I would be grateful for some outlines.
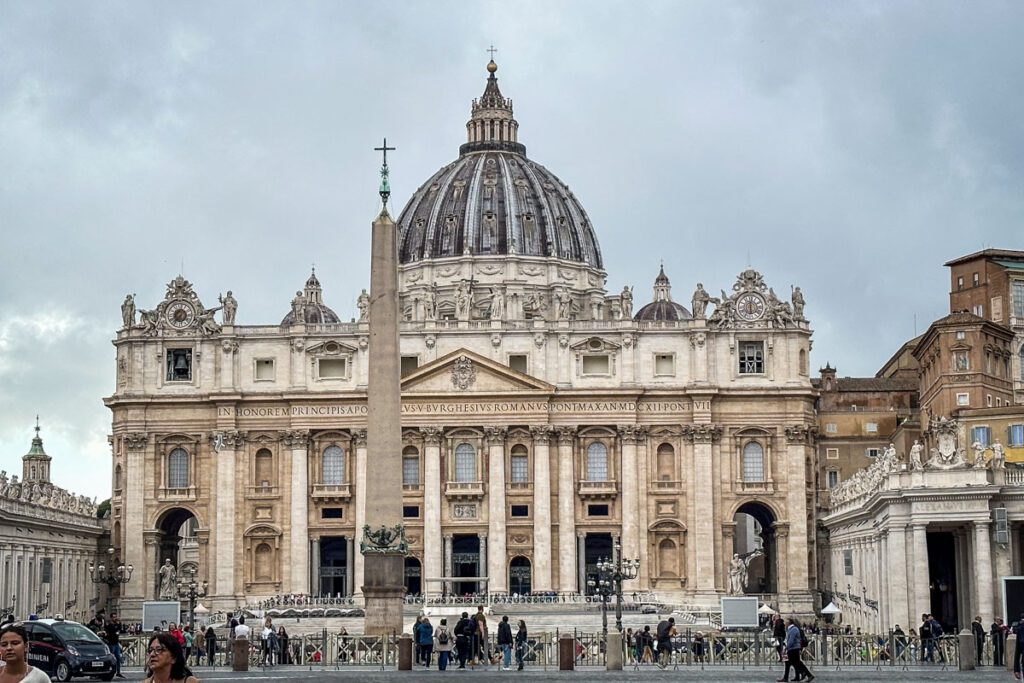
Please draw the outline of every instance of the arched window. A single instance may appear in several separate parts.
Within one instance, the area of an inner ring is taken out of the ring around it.
[[[473,482],[477,481],[476,455],[474,447],[468,443],[461,443],[456,446],[455,453],[455,463],[454,476],[456,482]]]
[[[419,485],[420,481],[419,454],[418,449],[413,446],[408,446],[403,449],[402,458],[402,469],[403,485]]]
[[[800,349],[799,354],[799,371],[801,375],[808,375],[809,373],[808,367],[807,352],[805,349]]]
[[[608,481],[608,455],[607,448],[602,442],[594,442],[588,446],[587,453],[587,481]]]
[[[269,487],[273,485],[273,457],[271,451],[267,449],[261,449],[256,452],[255,459],[254,475],[256,485],[260,487]]]
[[[181,448],[174,448],[168,456],[168,488],[187,488],[189,485],[189,457],[187,451]]]
[[[114,489],[122,489],[122,468],[119,464],[115,467],[114,476]]]
[[[1021,380],[1024,380],[1024,345],[1022,345],[1019,352],[1020,374]]]
[[[255,579],[258,581],[269,581],[273,579],[272,570],[272,556],[273,552],[271,546],[266,543],[260,543],[255,550]]]
[[[528,451],[525,445],[517,444],[511,448],[510,463],[510,472],[511,482],[516,483],[524,483],[530,481],[529,470],[529,460]]]
[[[764,482],[764,455],[763,448],[759,442],[751,441],[744,446],[742,456],[742,480],[745,482]]]
[[[678,577],[678,555],[676,551],[676,545],[672,540],[664,539],[658,544],[658,564],[660,576],[667,577]]]
[[[673,445],[666,443],[662,443],[657,450],[657,468],[658,480],[663,481],[669,481],[674,479],[675,469],[674,465],[675,457]]]
[[[344,484],[344,475],[345,463],[344,450],[339,446],[333,445],[328,447],[323,451],[322,474],[322,484],[338,486]]]

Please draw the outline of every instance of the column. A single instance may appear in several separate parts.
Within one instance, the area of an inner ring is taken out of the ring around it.
[[[310,540],[310,579],[311,589],[310,593],[313,595],[321,595],[320,571],[321,567],[321,558],[320,539],[317,537]]]
[[[577,579],[578,591],[582,594],[586,592],[586,555],[585,551],[586,541],[586,532],[578,532],[576,544],[577,552]]]
[[[773,524],[776,562],[777,567],[775,576],[776,582],[776,589],[780,597],[780,611],[782,602],[781,595],[791,592],[793,585],[790,579],[791,554],[789,553],[790,543],[789,535],[792,525],[784,522],[776,522]]]
[[[531,431],[533,438],[533,534],[534,548],[532,568],[533,590],[537,592],[553,591],[551,564],[551,506],[549,446],[552,428],[548,425],[532,426]]]
[[[355,539],[349,536],[346,540],[346,594],[351,597],[354,593],[355,587],[355,582],[354,561],[356,554]]]
[[[479,546],[478,575],[482,576],[486,574],[488,565],[487,561],[488,557],[487,548],[487,535],[482,533],[478,534]],[[489,585],[478,585],[478,592],[489,591]]]
[[[564,594],[575,593],[577,589],[575,514],[575,487],[576,477],[573,458],[573,446],[576,431],[575,427],[558,427],[557,431],[558,441],[558,505],[559,591]]]
[[[311,593],[309,579],[308,507],[309,495],[308,468],[308,433],[303,430],[281,432],[282,442],[285,449],[290,449],[290,469],[291,473],[290,494],[289,543],[290,549],[290,593]]]
[[[639,550],[640,568],[638,574],[638,586],[641,590],[650,588],[650,561],[649,554],[650,540],[648,536],[649,520],[649,504],[648,493],[650,465],[650,442],[645,439],[637,443],[638,471],[638,496],[639,518],[638,524],[640,532],[639,537]],[[685,537],[681,540],[683,553],[680,559],[681,576],[687,576],[686,555],[688,551]],[[684,512],[680,510],[680,518]]]
[[[420,431],[424,440],[423,466],[424,470],[424,531],[423,592],[430,598],[444,589],[440,583],[429,582],[425,579],[436,579],[442,577],[441,510],[442,506],[440,460],[441,429],[434,427],[421,427]],[[450,577],[450,572],[445,575]]]
[[[635,425],[620,425],[618,429],[621,441],[621,465],[622,469],[621,484],[621,536],[622,558],[633,559],[639,557],[639,527],[637,453],[637,443],[645,431]],[[631,592],[637,589],[636,579],[623,582],[623,590]]]
[[[888,541],[888,569],[884,574],[889,593],[889,604],[888,611],[889,623],[883,623],[883,629],[889,629],[898,623],[905,632],[916,622],[911,617],[909,608],[906,533],[906,528],[904,524],[897,524],[889,528]]]
[[[145,600],[155,600],[159,599],[157,588],[157,570],[160,565],[160,531],[145,531],[144,536],[144,544],[145,558],[142,564],[143,571],[139,572],[140,583],[144,591]],[[227,596],[231,595],[230,586],[229,591],[221,595]]]
[[[488,486],[488,536],[491,545],[489,555],[488,574],[490,579],[489,586],[491,592],[506,593],[508,589],[508,580],[506,550],[506,523],[507,507],[505,503],[505,435],[507,430],[502,427],[486,427],[485,432],[489,449]]]
[[[355,527],[357,538],[362,539],[363,528],[366,523],[366,478],[367,456],[367,431],[363,429],[354,429],[353,434],[353,441],[355,449],[356,482],[355,501]],[[364,558],[361,552],[356,554],[354,565],[354,578],[355,596],[362,597]],[[400,477],[400,471],[395,475]]]
[[[989,530],[990,525],[988,521],[974,521],[974,571],[976,583],[976,608],[973,613],[982,616],[983,620],[990,620],[994,617],[993,604],[993,571]]]
[[[446,579],[452,577],[453,573],[453,536],[447,533],[444,537],[444,575]],[[442,586],[442,590],[445,595],[451,595],[453,587],[449,581],[445,581]]]
[[[912,529],[913,548],[914,586],[913,594],[914,596],[912,617],[915,622],[921,614],[930,612],[929,565],[928,561],[926,528],[926,524],[913,524]]]

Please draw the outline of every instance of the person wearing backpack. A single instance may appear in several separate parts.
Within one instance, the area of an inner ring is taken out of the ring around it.
[[[440,671],[446,671],[453,646],[453,637],[447,625],[447,619],[442,618],[438,626],[435,630],[434,637],[436,643],[435,648],[438,654],[438,665]]]
[[[469,619],[467,612],[462,612],[461,618],[457,623],[454,629],[456,654],[459,662],[459,669],[465,669],[469,656],[469,652],[471,641],[470,631],[475,631],[475,622]]]

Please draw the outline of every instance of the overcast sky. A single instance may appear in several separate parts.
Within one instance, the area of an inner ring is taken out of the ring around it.
[[[315,261],[327,301],[345,320],[354,314],[356,294],[368,284],[368,235],[375,212],[379,140],[388,136],[395,211],[432,172],[456,158],[471,100],[483,92],[488,45],[494,42],[501,89],[513,101],[527,153],[568,183],[587,210],[602,245],[610,292],[634,284],[638,307],[647,300],[661,259],[678,299],[688,302],[697,280],[713,292],[729,287],[749,261],[779,293],[800,284],[815,333],[812,368],[831,362],[842,375],[872,375],[896,348],[948,308],[947,260],[989,246],[1024,249],[1020,219],[1024,208],[1024,6],[1017,2],[550,2],[53,2],[0,0],[0,467],[19,473],[38,412],[56,483],[88,495],[109,496],[109,414],[100,401],[114,388],[114,336],[124,293],[136,292],[139,308],[153,308],[181,267],[208,306],[227,288],[239,299],[239,324],[277,323]]]

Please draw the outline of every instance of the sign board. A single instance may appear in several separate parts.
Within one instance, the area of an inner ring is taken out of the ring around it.
[[[722,597],[721,602],[722,628],[759,628],[759,599],[755,597]]]
[[[1001,576],[1003,607],[1002,614],[1005,624],[1009,625],[1019,620],[1021,614],[1024,614],[1024,576]]]
[[[152,631],[156,627],[160,627],[161,630],[167,630],[168,624],[173,622],[180,624],[181,606],[179,602],[175,601],[147,601],[143,603],[143,609],[142,628],[144,632]]]

